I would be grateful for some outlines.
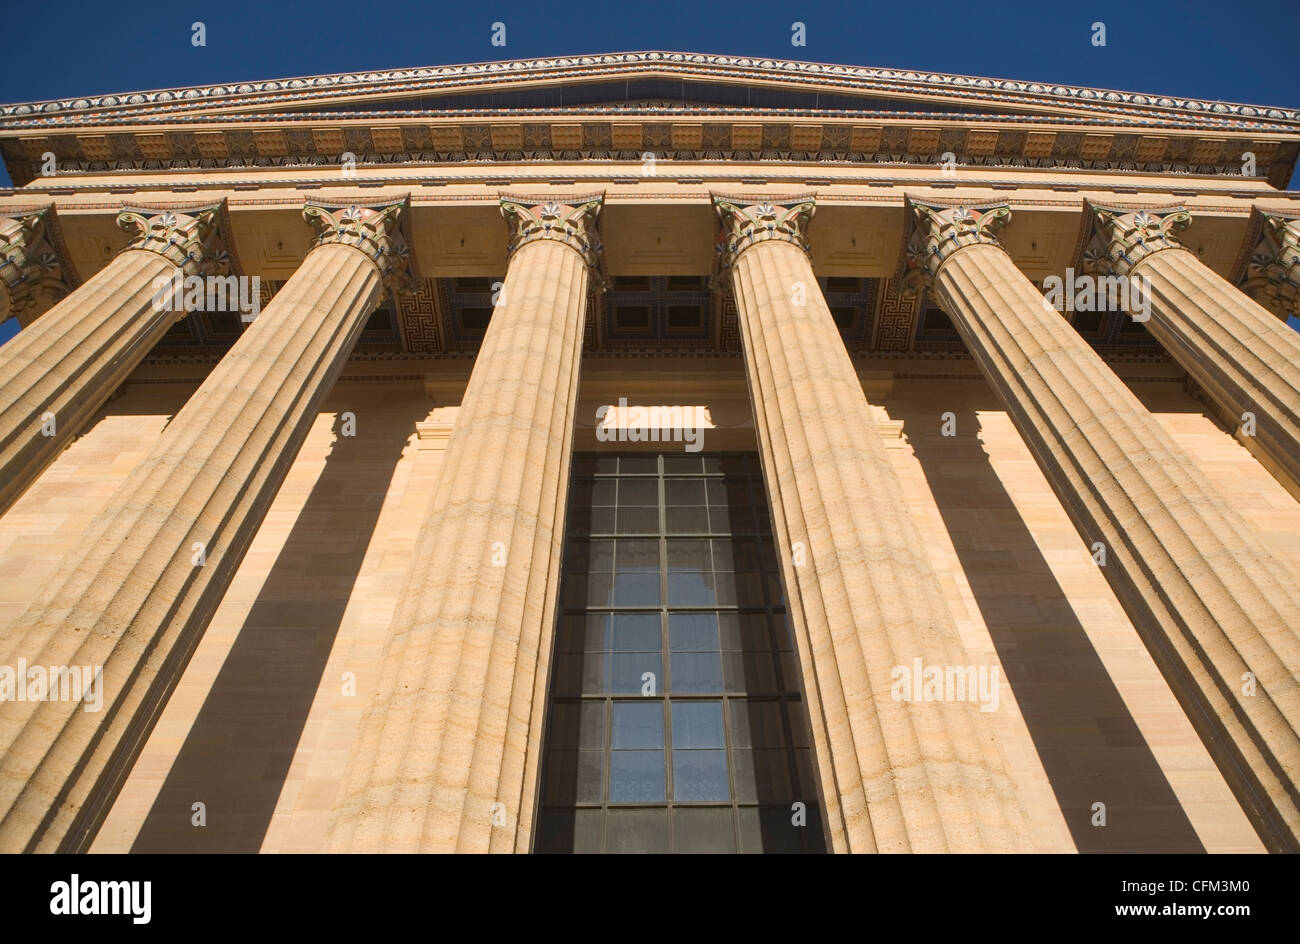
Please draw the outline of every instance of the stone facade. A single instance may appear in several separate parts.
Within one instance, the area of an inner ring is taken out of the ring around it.
[[[684,452],[683,444],[604,435],[639,408],[700,412],[705,453],[757,457],[800,698],[817,789],[819,846],[832,851],[1300,851],[1300,337],[1295,330],[1300,195],[1283,189],[1300,152],[1300,115],[1285,110],[961,77],[718,57],[651,53],[329,77],[0,107],[0,150],[18,188],[0,193],[0,311],[23,327],[0,351],[0,845],[4,851],[532,851],[538,847],[558,684],[553,662],[575,511],[569,497],[574,456]],[[899,669],[987,669],[1003,680],[995,711],[961,697],[899,697]],[[2,674],[18,666],[92,666],[101,684],[94,698],[49,698]],[[748,113],[720,103],[738,82],[756,99],[832,91],[857,107]],[[592,105],[512,107],[523,82],[553,90],[583,83]],[[623,100],[623,76],[649,72],[682,98]],[[499,97],[473,121],[427,103],[451,95]],[[345,110],[293,118],[303,102]]]

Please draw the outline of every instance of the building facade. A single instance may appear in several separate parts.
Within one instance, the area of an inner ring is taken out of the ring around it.
[[[0,107],[0,153],[16,186],[0,193],[0,315],[22,325],[0,351],[0,841],[4,851],[812,852],[1297,851],[1300,833],[1300,332],[1300,193],[1286,190],[1300,151],[1298,111],[950,75],[691,54],[637,53],[327,76]]]

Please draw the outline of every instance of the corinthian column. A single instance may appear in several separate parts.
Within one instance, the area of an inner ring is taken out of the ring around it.
[[[52,304],[62,299],[80,283],[75,271],[68,262],[59,237],[55,208],[52,204],[33,211],[0,215],[0,323],[15,316],[23,329],[29,325]]]
[[[118,224],[135,234],[131,242],[114,260],[0,348],[0,512],[13,503],[82,428],[182,313],[156,303],[158,284],[171,279],[180,270],[185,276],[228,273],[229,265],[218,223],[222,207],[218,205],[186,210],[122,210]],[[24,273],[42,256],[27,257]]]
[[[503,195],[500,206],[512,232],[506,279],[466,388],[382,657],[377,690],[361,725],[328,844],[333,851],[454,852],[526,852],[529,848],[564,525],[589,269],[597,263],[596,219],[604,197],[596,195],[561,203]]]
[[[926,667],[962,666],[968,662],[918,530],[909,518],[901,487],[874,424],[863,391],[811,267],[804,233],[815,209],[811,196],[774,203],[714,196],[723,224],[722,261],[734,292],[762,462],[802,668],[833,850],[841,852],[892,852],[1007,851],[1025,848],[1024,822],[1005,762],[975,705],[965,700],[894,700],[898,669],[910,678],[916,658]]]
[[[1183,208],[1131,210],[1089,206],[1095,233],[1085,256],[1085,268],[1106,275],[1121,276],[1141,284],[1150,300],[1149,330],[1213,400],[1228,413],[1240,439],[1285,486],[1300,498],[1300,334],[1204,265],[1175,239],[1174,232],[1190,223],[1190,214]]]
[[[912,276],[929,282],[991,386],[995,390],[1209,750],[1267,845],[1276,850],[1300,849],[1300,734],[1300,634],[1300,609],[1295,576],[1264,548],[1243,519],[1093,350],[1045,300],[996,241],[995,232],[1010,215],[1007,207],[955,208],[912,203],[910,207],[911,238],[904,258]]]
[[[372,208],[307,205],[305,214],[320,233],[301,266],[169,424],[150,453],[128,477],[86,531],[80,546],[57,567],[26,612],[0,638],[0,664],[102,666],[102,711],[83,710],[83,700],[0,702],[0,851],[80,851],[89,844],[215,610],[328,391],[389,281],[402,278],[406,271],[405,242],[397,227],[404,203]]]
[[[1255,301],[1285,321],[1292,316],[1300,316],[1300,215],[1261,210],[1257,206],[1253,211],[1235,282]]]

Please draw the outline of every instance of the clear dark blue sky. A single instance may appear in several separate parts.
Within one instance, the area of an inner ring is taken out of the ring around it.
[[[0,15],[5,42],[0,101],[9,102],[317,74],[556,55],[657,49],[788,58],[1073,84],[1300,108],[1300,0],[1184,0],[1180,2],[1020,0],[968,3],[961,0],[812,2],[808,0],[539,0],[535,2],[404,0],[316,0],[176,4],[75,2],[9,3]],[[492,23],[506,23],[506,47],[491,46]],[[191,24],[205,22],[207,46],[191,45]],[[791,24],[805,23],[807,46],[791,46]],[[1091,43],[1093,22],[1105,23],[1106,46]]]
[[[806,0],[622,0],[410,2],[406,0],[320,0],[316,2],[116,3],[73,1],[65,3],[7,3],[0,17],[5,43],[0,102],[317,74],[553,55],[656,49],[775,57],[1075,84],[1300,108],[1300,0],[1184,0],[1172,2],[1050,0],[970,3],[961,0],[813,2]],[[791,23],[806,23],[807,46],[791,46]],[[191,45],[191,23],[206,23],[207,47]],[[507,46],[491,46],[491,23],[505,22]],[[1091,24],[1100,21],[1106,26],[1106,47],[1093,47]]]

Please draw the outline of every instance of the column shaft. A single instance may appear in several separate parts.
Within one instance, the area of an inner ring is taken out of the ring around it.
[[[1244,412],[1254,414],[1255,435],[1241,434],[1237,437],[1300,499],[1300,334],[1202,264],[1191,251],[1178,246],[1151,253],[1133,268],[1133,277],[1149,279],[1152,312],[1147,328],[1215,401],[1227,409],[1236,430],[1241,430]]]
[[[0,348],[0,512],[13,503],[80,430],[177,319],[176,311],[153,310],[154,279],[171,278],[177,267],[164,256],[151,251],[128,249]]]
[[[902,489],[871,417],[863,391],[803,249],[789,241],[768,240],[739,251],[732,274],[764,472],[803,673],[832,846],[840,852],[1010,851],[1026,848],[1024,822],[1004,758],[973,703],[963,700],[894,700],[895,669],[911,673],[914,660],[942,669],[968,663],[919,532],[908,516]],[[806,547],[806,561],[797,564],[791,549],[798,543]],[[806,305],[791,301],[795,291],[806,293]]]
[[[133,471],[89,528],[80,547],[56,571],[3,640],[4,664],[23,657],[29,665],[102,665],[103,707],[100,713],[83,711],[80,701],[6,702],[0,708],[0,847],[6,851],[76,851],[87,847],[211,617],[333,382],[382,293],[381,270],[369,255],[347,245],[320,244],[173,419],[147,458]]]
[[[334,851],[449,852],[527,852],[530,846],[549,662],[551,653],[588,282],[588,263],[576,248],[551,237],[517,247],[466,389],[384,651],[374,699],[362,722],[329,840]]]
[[[1300,849],[1300,735],[1300,693],[1295,674],[1300,666],[1300,612],[1295,577],[1264,549],[1244,521],[1130,391],[1029,282],[1001,247],[986,240],[959,246],[949,219],[935,223],[930,239],[935,291],[1088,545],[1104,543],[1106,577],[1263,838],[1273,849]],[[963,230],[960,241],[977,237]]]

